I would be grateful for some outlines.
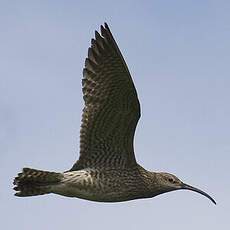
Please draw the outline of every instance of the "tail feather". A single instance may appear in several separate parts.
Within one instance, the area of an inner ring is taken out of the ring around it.
[[[63,177],[61,173],[52,172],[39,170],[28,168],[23,168],[22,172],[18,174],[18,176],[14,178],[14,182],[13,184],[15,185],[14,190],[17,191],[14,195],[22,197],[27,196],[32,196],[41,195],[45,194],[50,193],[50,187],[55,184],[59,183]]]

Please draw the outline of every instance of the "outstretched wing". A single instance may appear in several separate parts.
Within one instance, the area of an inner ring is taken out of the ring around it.
[[[72,167],[70,171],[82,169],[88,167],[122,168],[136,166],[133,144],[134,135],[137,123],[140,117],[140,107],[136,90],[127,66],[106,22],[103,28],[101,25],[101,36],[96,30],[95,35],[95,39],[92,39],[91,46],[88,51],[88,58],[86,58],[82,81],[85,106],[83,110],[82,121],[80,136],[80,158]]]

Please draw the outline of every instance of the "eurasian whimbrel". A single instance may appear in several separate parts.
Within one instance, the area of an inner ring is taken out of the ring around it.
[[[106,22],[101,28],[101,34],[95,31],[95,39],[92,39],[91,46],[88,50],[88,57],[86,58],[82,81],[85,106],[83,110],[82,121],[80,136],[80,157],[70,170],[60,173],[44,171],[28,168],[23,168],[22,172],[18,174],[14,181],[16,193],[15,195],[20,197],[33,196],[51,193],[59,194],[64,196],[81,198],[95,201],[106,202],[115,202],[124,201],[142,198],[149,198],[164,193],[176,190],[185,189],[197,192],[205,196],[215,203],[214,199],[206,193],[196,188],[184,183],[175,176],[168,173],[147,171],[136,162],[133,145],[133,139],[137,123],[140,117],[140,106],[136,90],[127,66]]]

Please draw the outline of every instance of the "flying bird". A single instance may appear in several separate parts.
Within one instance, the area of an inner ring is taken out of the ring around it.
[[[62,172],[52,172],[28,168],[23,168],[22,172],[15,177],[14,182],[16,192],[15,195],[19,197],[35,196],[52,193],[70,197],[75,197],[93,201],[106,202],[118,202],[144,198],[150,198],[171,191],[184,189],[194,191],[207,197],[216,205],[215,201],[210,195],[199,189],[191,186],[183,182],[174,175],[164,172],[152,172],[148,171],[138,164],[135,158],[133,143],[135,131],[140,115],[140,105],[137,93],[128,68],[115,40],[106,22],[101,28],[101,33],[95,32],[95,38],[91,40],[91,46],[88,50],[88,56],[85,61],[85,66],[83,70],[83,78],[82,82],[84,105],[80,135],[80,157],[68,171]]]

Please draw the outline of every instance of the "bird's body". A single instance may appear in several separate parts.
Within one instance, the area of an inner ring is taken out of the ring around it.
[[[89,200],[104,202],[117,202],[147,197],[151,197],[150,187],[148,181],[150,179],[149,175],[152,174],[138,167],[130,169],[120,169],[122,170],[114,169],[87,169],[64,173],[63,176],[62,184],[53,186],[53,192],[62,195],[72,197],[77,197]]]
[[[83,112],[80,139],[80,157],[70,170],[60,173],[24,168],[22,172],[14,180],[16,196],[32,196],[53,193],[71,197],[76,197],[94,201],[107,202],[117,202],[143,198],[149,198],[167,192],[180,189],[189,189],[205,195],[215,203],[215,201],[207,194],[200,190],[185,184],[172,174],[166,173],[150,172],[141,167],[136,161],[134,153],[133,142],[134,135],[137,123],[140,117],[140,105],[135,87],[127,66],[107,24],[101,27],[101,36],[96,30],[94,38],[91,43],[85,63],[82,82],[83,88],[83,96],[85,104]]]
[[[125,169],[99,168],[90,168],[74,171],[69,171],[61,173],[57,173],[26,168],[23,169],[23,173],[18,175],[22,183],[24,177],[27,182],[30,181],[29,185],[23,184],[20,196],[31,196],[52,193],[70,197],[76,197],[94,201],[107,202],[117,202],[143,198],[147,198],[152,197],[161,193],[161,189],[158,185],[157,180],[157,173],[150,172],[138,165],[134,167]],[[55,180],[50,182],[48,177],[49,177]]]

